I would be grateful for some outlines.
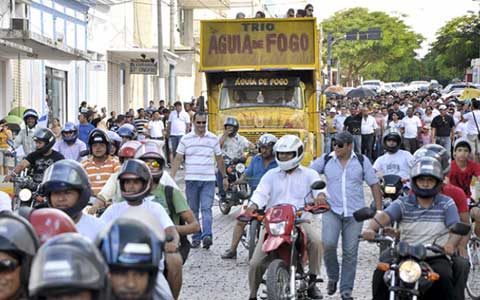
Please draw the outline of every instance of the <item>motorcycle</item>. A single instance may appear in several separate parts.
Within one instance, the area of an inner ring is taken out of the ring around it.
[[[387,242],[390,246],[390,253],[392,259],[390,263],[378,262],[377,269],[384,272],[384,279],[385,283],[389,288],[389,300],[409,299],[416,300],[421,296],[432,286],[434,282],[440,280],[440,275],[434,271],[426,261],[427,257],[427,250],[437,254],[444,255],[445,253],[442,247],[436,244],[436,240],[445,234],[438,235],[434,240],[432,244],[418,245],[411,245],[404,241],[400,241],[398,235],[392,236],[387,234],[385,228],[379,224],[381,229],[372,242]],[[376,211],[368,207],[366,207],[354,212],[353,216],[358,223],[370,219],[372,219],[378,223],[378,221],[374,218]],[[467,235],[470,231],[470,226],[462,223],[456,223],[449,231],[459,235]],[[362,235],[358,236],[362,241]]]
[[[302,209],[296,210],[295,206],[288,204],[280,204],[267,209],[264,220],[265,232],[265,238],[261,250],[269,255],[271,261],[265,273],[267,299],[308,299],[309,277],[305,267],[308,261],[307,246],[307,238],[303,228],[299,225],[310,221],[300,218],[304,212],[309,212],[313,214],[318,214],[323,213],[329,210],[328,204],[322,205],[314,205],[307,203]],[[316,190],[323,189],[326,184],[322,181],[316,181],[311,186],[311,190]],[[320,278],[315,282],[323,282]],[[305,198],[313,193],[310,191]]]
[[[232,207],[237,205],[241,205],[243,201],[249,198],[251,193],[250,186],[245,182],[240,183],[236,183],[240,178],[245,171],[246,168],[245,163],[247,158],[243,157],[238,159],[230,159],[229,157],[225,157],[224,160],[226,166],[226,170],[229,186],[227,190],[225,190],[225,197],[221,197],[219,200],[219,206],[220,210],[224,215],[228,215]]]
[[[31,177],[26,175],[22,173],[20,176],[12,179],[14,186],[15,195],[12,202],[12,209],[15,211],[24,206],[36,208],[40,208],[45,206],[46,204],[43,197],[41,197],[37,191],[38,185]]]

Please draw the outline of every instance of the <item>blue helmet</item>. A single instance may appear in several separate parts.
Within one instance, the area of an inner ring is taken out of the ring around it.
[[[76,126],[73,122],[66,122],[64,126],[61,131],[62,137],[62,139],[66,142],[70,143],[74,143],[78,137],[78,130]],[[64,135],[69,132],[73,132],[73,135],[68,137]]]
[[[130,140],[134,140],[136,137],[136,133],[134,128],[132,128],[133,126],[132,127],[123,125],[118,129],[117,133],[121,138],[126,137],[130,139]]]

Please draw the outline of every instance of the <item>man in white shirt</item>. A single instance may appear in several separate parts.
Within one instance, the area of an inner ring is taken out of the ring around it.
[[[337,133],[343,131],[344,123],[344,122],[347,117],[347,110],[345,106],[341,106],[340,111],[340,113],[336,115],[335,116],[332,123],[332,127],[334,127],[335,128]]]
[[[279,139],[274,147],[275,155],[278,167],[270,170],[261,178],[260,182],[251,199],[252,204],[246,209],[246,214],[251,213],[260,208],[265,207],[269,208],[278,204],[292,204],[298,209],[305,207],[305,197],[310,191],[310,185],[314,182],[320,179],[318,173],[311,169],[300,166],[304,153],[303,144],[298,137],[291,135],[286,135]],[[309,264],[310,280],[310,286],[308,289],[308,296],[312,299],[323,299],[321,292],[316,288],[315,283],[316,277],[320,274],[321,260],[321,244],[320,237],[312,224],[315,220],[311,220],[312,223],[304,223],[301,225],[305,232],[308,240],[307,248]],[[269,262],[269,257],[262,249],[265,233],[264,229],[262,228],[259,239],[252,257],[250,261],[249,274],[250,299],[257,299],[256,296],[265,269]],[[325,194],[318,191],[313,191],[313,196],[307,202],[315,201],[318,204],[326,200]]]
[[[168,123],[167,127],[169,134],[169,143],[171,158],[172,162],[174,157],[175,157],[177,148],[181,139],[186,133],[190,131],[190,116],[186,112],[182,110],[182,104],[179,100],[174,103],[175,110],[171,111],[169,115]]]
[[[197,249],[202,241],[204,249],[209,249],[213,242],[212,237],[212,208],[215,192],[215,161],[217,162],[218,168],[222,175],[223,180],[222,182],[224,189],[228,188],[228,181],[219,141],[218,137],[206,130],[207,115],[203,112],[198,112],[193,115],[194,130],[183,137],[180,142],[175,159],[172,164],[171,175],[174,179],[179,166],[185,157],[185,191],[189,206],[193,211],[197,220],[200,220],[199,215],[201,209],[202,216],[202,230],[198,233],[192,235],[192,247]]]
[[[409,151],[412,154],[417,150],[418,146],[418,139],[420,131],[422,126],[421,121],[418,117],[413,114],[413,109],[409,107],[407,111],[407,115],[402,119],[402,123],[401,125],[404,130],[404,136],[403,134],[404,139],[403,143],[404,143],[405,150]]]
[[[480,161],[480,141],[479,136],[480,132],[479,127],[480,129],[480,101],[472,98],[471,108],[472,106],[472,111],[465,114],[463,116],[464,119],[467,120],[467,137],[469,141],[472,146],[472,154],[474,155],[474,159],[478,162]]]
[[[363,107],[362,110],[361,134],[362,135],[361,146],[362,154],[366,155],[372,162],[373,159],[373,149],[375,137],[375,133],[378,129],[378,125],[374,117],[369,114],[368,107]]]
[[[402,142],[402,138],[400,132],[395,128],[389,128],[383,137],[383,146],[386,151],[385,154],[377,158],[373,165],[375,171],[379,177],[386,175],[397,175],[404,179],[409,179],[409,173],[414,160],[413,156],[410,152],[400,149]]]
[[[164,132],[165,130],[163,121],[161,119],[160,112],[158,111],[153,111],[152,118],[153,119],[149,121],[147,125],[148,133],[151,139],[159,140],[163,140],[164,138]]]
[[[164,246],[165,253],[166,270],[182,266],[182,258],[178,252],[179,236],[172,221],[163,207],[158,203],[152,201],[153,197],[150,194],[152,186],[152,177],[149,168],[143,161],[136,159],[131,159],[124,162],[118,177],[120,184],[121,192],[122,196],[126,201],[115,203],[107,208],[101,217],[101,220],[108,224],[123,216],[127,216],[132,207],[143,209],[147,211],[158,221],[158,225],[164,230],[166,237],[166,242]],[[170,288],[175,283],[169,282]]]
[[[59,209],[68,214],[75,224],[78,232],[93,242],[100,231],[104,228],[105,223],[95,217],[89,215],[82,212],[88,203],[92,194],[88,176],[80,164],[73,160],[64,159],[56,162],[47,169],[42,182],[39,188],[40,192],[47,197],[47,202],[50,207]]]

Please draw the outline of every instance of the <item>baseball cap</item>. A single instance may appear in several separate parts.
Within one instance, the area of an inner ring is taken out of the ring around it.
[[[352,134],[346,131],[338,133],[334,136],[333,141],[334,139],[337,143],[350,144],[353,142],[353,138]]]

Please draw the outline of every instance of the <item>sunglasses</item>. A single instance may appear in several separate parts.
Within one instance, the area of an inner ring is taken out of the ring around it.
[[[332,143],[333,147],[343,148],[344,147],[344,143],[340,143],[334,142]]]
[[[10,260],[6,259],[8,260],[0,260],[0,273],[5,272],[11,272],[15,270],[19,265],[19,262],[14,260]]]
[[[158,161],[154,160],[152,161],[144,161],[147,166],[154,169],[158,169],[161,168],[161,165]]]
[[[201,125],[201,124],[205,124],[208,122],[204,121],[197,121],[194,123]]]

